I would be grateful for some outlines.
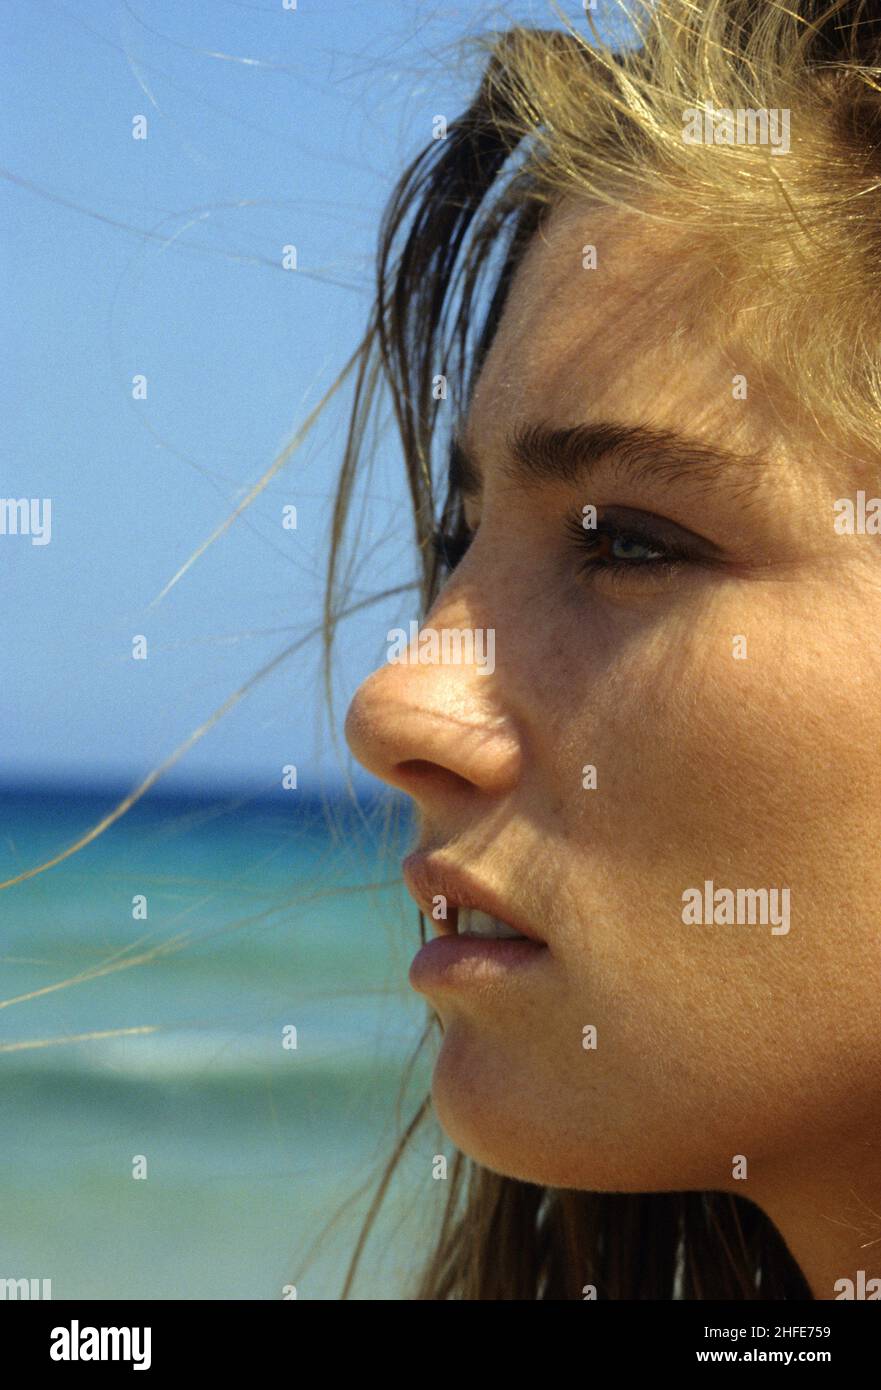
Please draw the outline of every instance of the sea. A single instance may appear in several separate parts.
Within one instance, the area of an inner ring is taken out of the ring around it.
[[[62,789],[8,786],[0,796],[0,876],[5,883],[57,858],[59,862],[0,891],[0,1280],[49,1280],[52,1299],[340,1299],[362,1224],[395,1141],[428,1092],[438,1029],[418,1048],[431,1014],[406,981],[409,964],[419,945],[418,914],[400,882],[400,861],[414,833],[405,805],[337,788],[310,797],[292,790],[270,797],[192,789],[159,796],[155,788],[93,838],[129,788]],[[357,1299],[408,1299],[427,1252],[427,1233],[444,1197],[433,1160],[448,1150],[438,1129],[422,1127],[407,1150],[346,1296]]]

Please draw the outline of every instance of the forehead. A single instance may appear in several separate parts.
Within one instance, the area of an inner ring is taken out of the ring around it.
[[[484,461],[500,455],[506,435],[519,423],[540,420],[562,427],[601,420],[677,429],[695,437],[747,451],[765,449],[774,435],[779,400],[773,400],[758,368],[747,357],[723,311],[724,275],[710,251],[682,232],[639,215],[580,202],[563,204],[552,212],[532,242],[515,277],[502,319],[474,391],[465,436],[469,451]],[[747,401],[735,396],[733,377],[742,372],[748,379]],[[585,268],[588,247],[595,247],[596,268]]]

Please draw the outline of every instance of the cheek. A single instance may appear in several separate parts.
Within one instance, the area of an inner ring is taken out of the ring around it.
[[[874,899],[874,861],[881,821],[877,750],[881,743],[881,659],[858,622],[850,624],[846,640],[826,641],[814,609],[804,616],[781,594],[776,603],[755,598],[749,615],[730,593],[696,622],[682,617],[624,650],[582,724],[607,773],[592,802],[580,801],[578,814],[589,823],[593,808],[608,836],[614,831],[634,867],[648,854],[681,867],[735,872],[743,883],[799,885],[799,912],[810,916],[813,890]]]
[[[836,1124],[877,1111],[881,1066],[877,1021],[881,952],[877,847],[881,840],[881,799],[876,788],[881,728],[881,674],[874,646],[865,641],[866,616],[836,614],[832,630],[849,636],[831,645],[816,603],[798,604],[780,587],[768,594],[752,591],[749,606],[733,597],[623,641],[598,678],[589,654],[570,689],[581,692],[576,716],[547,725],[556,806],[563,807],[564,832],[555,831],[557,867],[563,888],[564,962],[581,1010],[599,1023],[607,1045],[599,1067],[616,1088],[608,1123],[651,1122],[662,1135],[672,1122],[699,1125],[709,1142],[729,1146],[733,1131],[765,1151],[803,1136],[806,1123]],[[750,922],[734,901],[734,921],[683,922],[684,892],[769,889],[769,921]],[[584,764],[597,766],[596,788],[562,794],[562,787],[578,786]]]
[[[783,586],[734,586],[692,608],[626,629],[616,637],[587,627],[581,652],[552,665],[539,694],[544,719],[536,732],[538,760],[547,768],[548,788],[561,811],[567,839],[590,856],[642,883],[669,865],[671,884],[686,870],[736,871],[742,883],[803,885],[799,911],[810,914],[812,889],[874,903],[876,850],[881,829],[881,796],[878,791],[881,738],[881,643],[866,638],[871,626],[865,610],[824,614],[808,595],[791,595]],[[583,767],[596,767],[596,788],[582,787]],[[845,635],[829,641],[829,629]]]

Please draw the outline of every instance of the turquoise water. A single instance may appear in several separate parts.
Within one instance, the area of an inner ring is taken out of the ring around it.
[[[287,792],[277,803],[178,797],[141,802],[94,843],[50,871],[0,894],[0,1111],[0,1277],[51,1278],[54,1298],[281,1298],[285,1284],[296,1283],[297,1298],[337,1298],[371,1187],[321,1240],[323,1226],[387,1156],[396,1135],[395,1107],[404,1068],[426,1019],[425,1004],[405,980],[419,938],[415,909],[395,877],[409,829],[403,819],[392,857],[383,861],[372,807],[358,812],[339,799],[330,808],[340,825],[331,834],[322,807]],[[406,1298],[413,1282],[415,1239],[440,1199],[429,1166],[439,1138],[428,1130],[406,1165],[376,1237],[369,1243],[356,1298]],[[65,848],[113,807],[115,796],[14,792],[0,800],[0,870],[4,879]],[[407,1090],[402,1116],[408,1118],[431,1079],[426,1055]],[[146,897],[146,920],[132,917],[135,897]],[[146,1178],[132,1173],[145,1159]]]

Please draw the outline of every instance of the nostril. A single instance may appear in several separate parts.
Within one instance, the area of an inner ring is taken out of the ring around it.
[[[399,783],[414,789],[429,782],[436,788],[445,786],[451,791],[473,790],[473,783],[467,779],[435,762],[421,759],[412,759],[399,762],[395,769]]]

